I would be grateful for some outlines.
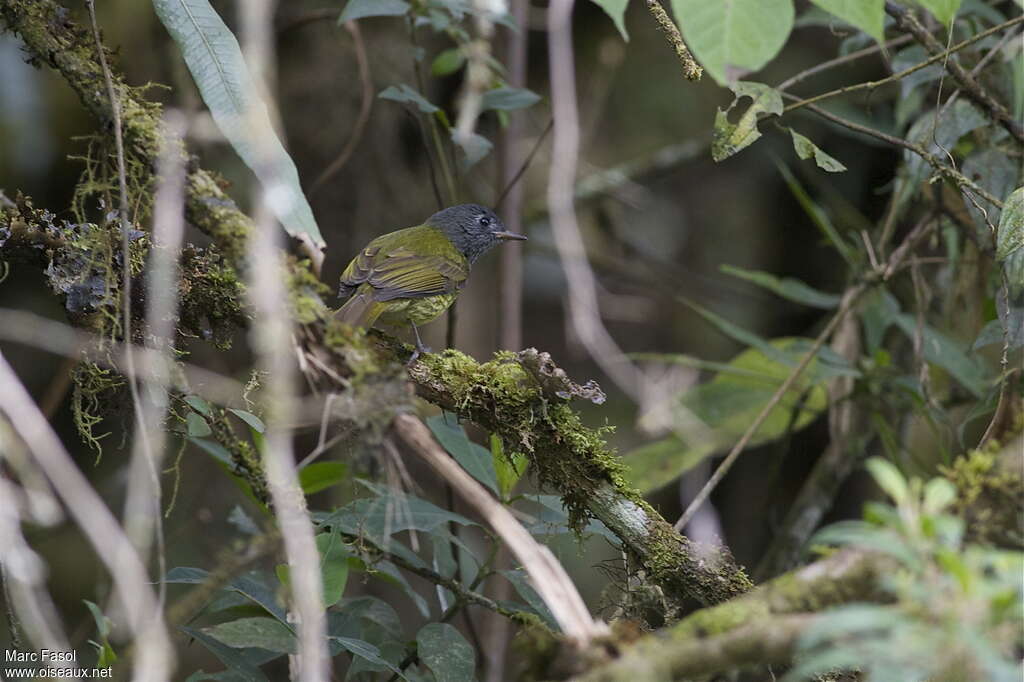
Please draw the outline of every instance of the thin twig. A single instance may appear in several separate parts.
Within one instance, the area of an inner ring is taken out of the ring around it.
[[[1002,125],[1019,142],[1024,143],[1024,125],[1010,114],[1005,107],[983,88],[981,84],[955,60],[951,59],[944,62],[945,69],[956,81],[967,97],[987,111],[993,119]],[[885,11],[896,20],[897,27],[913,36],[931,54],[938,57],[945,57],[942,44],[924,28],[912,12],[893,2],[886,0]],[[1007,28],[1023,20],[1024,14],[979,34],[974,39],[998,29]]]
[[[1024,16],[1019,16],[981,32],[947,49],[942,49],[924,61],[879,80],[863,82],[846,86],[803,99],[798,99],[784,108],[783,114],[836,96],[867,89],[872,90],[889,83],[897,81],[937,62],[945,60],[951,55],[993,34],[1014,26],[1024,21]],[[792,84],[788,80],[779,86],[780,91]]]
[[[861,281],[851,287],[844,293],[839,308],[802,358],[767,402],[764,407],[730,451],[711,477],[674,525],[676,529],[681,531],[692,518],[694,514],[720,482],[756,432],[806,368],[832,333],[861,296],[869,287],[868,281]],[[888,280],[907,256],[910,250],[931,225],[932,216],[928,216],[907,234],[900,246],[893,253],[884,271],[875,273],[882,282]]]
[[[908,150],[916,154],[922,158],[938,172],[948,178],[962,189],[966,188],[1001,209],[1003,202],[955,169],[944,163],[919,144],[890,135],[848,120],[813,104],[807,104],[807,109],[826,119],[846,128]],[[787,93],[783,93],[783,98],[798,99]]]
[[[552,118],[536,141],[530,152],[520,165],[516,172],[507,183],[505,187],[495,202],[496,209],[500,209],[504,200],[510,192],[517,184],[532,163],[546,138],[553,128],[554,119]]]
[[[812,76],[841,65],[846,64],[891,48],[900,46],[912,41],[913,37],[904,35],[881,44],[878,44],[825,61],[798,73],[776,86],[776,90],[784,91]]]
[[[348,139],[339,155],[320,175],[310,186],[309,192],[311,196],[315,194],[347,164],[356,148],[362,140],[365,129],[369,121],[374,99],[374,88],[365,45],[357,21],[347,21],[344,28],[350,33],[353,39],[359,76],[362,89],[360,109]],[[335,14],[338,10],[332,10]]]

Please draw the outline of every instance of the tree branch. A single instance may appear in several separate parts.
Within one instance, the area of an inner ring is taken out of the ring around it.
[[[1017,120],[979,84],[977,80],[970,74],[954,59],[949,58],[943,62],[944,67],[956,81],[967,97],[987,111],[993,119],[1002,125],[1019,142],[1024,143],[1024,126]],[[887,0],[885,9],[887,13],[895,19],[897,27],[913,36],[928,52],[937,57],[946,56],[943,45],[924,28],[913,13],[894,2]],[[1024,17],[1017,17],[1018,22]],[[1011,23],[1007,22],[1003,26]]]

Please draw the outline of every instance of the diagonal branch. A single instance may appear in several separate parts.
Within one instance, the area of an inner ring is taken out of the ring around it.
[[[955,60],[950,58],[943,62],[944,67],[956,81],[967,97],[987,111],[993,119],[1002,125],[1019,143],[1024,143],[1024,126],[1008,112],[1006,108],[982,87],[980,83]],[[897,3],[887,0],[885,9],[888,14],[896,20],[897,27],[913,36],[930,54],[938,56],[944,54],[945,50],[941,43],[925,29],[914,14]]]

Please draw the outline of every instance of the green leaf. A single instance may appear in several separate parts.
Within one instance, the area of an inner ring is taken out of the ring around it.
[[[152,0],[156,13],[178,46],[204,101],[219,128],[241,158],[261,182],[270,208],[289,234],[295,237],[306,237],[322,249],[325,243],[300,184],[297,169],[275,132],[265,105],[243,59],[237,40],[207,0]]]
[[[349,570],[348,560],[351,555],[338,533],[321,533],[316,536],[316,542],[320,557],[320,567],[323,599],[325,607],[333,606],[341,600],[346,586]],[[290,570],[288,564],[279,564],[275,569],[278,578],[282,585],[290,586]]]
[[[880,43],[884,41],[884,0],[810,0],[816,5],[863,31]]]
[[[610,17],[624,40],[628,42],[629,38],[624,22],[624,15],[628,4],[628,0],[591,0],[604,10],[606,14]]]
[[[414,104],[423,114],[431,114],[440,111],[439,107],[431,103],[421,94],[416,90],[410,86],[405,84],[400,84],[396,86],[390,86],[386,88],[378,94],[378,98],[389,100],[401,103]]]
[[[206,400],[199,396],[195,395],[189,395],[184,398],[184,401],[195,410],[204,416],[211,416],[212,412],[212,408]]]
[[[293,654],[297,651],[295,635],[288,626],[276,619],[264,617],[254,617],[235,620],[202,629],[206,634],[229,647],[238,648],[256,647],[276,652]]]
[[[809,159],[813,157],[818,167],[828,172],[843,172],[847,170],[846,166],[822,150],[809,139],[794,130],[790,128],[794,149],[800,159],[805,160]]]
[[[865,467],[878,485],[897,505],[903,505],[910,501],[910,494],[907,481],[895,465],[885,459],[878,457],[871,457],[865,463]]]
[[[793,25],[794,11],[792,0],[731,0],[727,2],[709,2],[705,0],[672,0],[673,12],[687,44],[695,56],[719,84],[726,85],[734,82],[746,73],[760,69],[777,54],[784,44]]]
[[[464,172],[468,170],[488,155],[493,147],[492,143],[486,138],[481,135],[475,133],[471,134],[467,137],[458,136],[455,130],[452,130],[452,139],[462,154],[459,163],[460,169]]]
[[[458,416],[450,412],[426,419],[427,424],[440,444],[473,477],[496,493],[498,492],[497,478],[492,453],[480,446],[470,441],[463,428],[458,422]]]
[[[204,418],[196,412],[189,412],[186,416],[186,422],[187,432],[190,437],[197,438],[202,438],[211,435],[212,431]]]
[[[83,600],[92,615],[100,641],[96,642],[91,640],[90,641],[97,650],[98,657],[96,666],[99,668],[106,668],[112,666],[118,659],[117,655],[109,641],[110,629],[110,620],[103,614],[101,609],[94,603],[88,600]]]
[[[403,0],[349,0],[338,19],[339,25],[348,21],[377,16],[403,16],[411,9],[409,3]]]
[[[757,126],[760,116],[780,115],[784,109],[781,94],[770,86],[752,82],[742,81],[735,84],[732,88],[736,98],[726,110],[718,109],[716,116],[712,144],[712,156],[715,161],[719,162],[737,153],[750,145],[762,136]],[[729,120],[728,114],[743,97],[749,97],[753,101],[735,125]]]
[[[671,483],[717,451],[717,444],[708,440],[688,445],[674,435],[661,440],[652,442],[629,451],[624,455],[623,460],[627,468],[627,478],[630,485],[646,495]]]
[[[528,107],[540,101],[540,96],[528,89],[522,88],[502,87],[486,91],[482,96],[481,109],[485,111],[490,110],[510,111]]]
[[[260,434],[265,433],[266,428],[264,422],[257,416],[247,411],[234,408],[229,408],[229,411],[235,415],[248,425],[251,429]]]
[[[934,478],[927,483],[924,491],[923,506],[923,510],[926,514],[933,515],[943,512],[956,498],[957,491],[954,485],[944,478]]]
[[[1004,200],[1004,207],[998,227],[997,235],[996,258],[1001,261],[1006,260],[1012,254],[1024,246],[1024,187],[1018,187]]]
[[[522,452],[514,452],[509,455],[505,454],[501,438],[495,434],[491,434],[490,440],[492,460],[496,475],[499,495],[502,500],[507,500],[528,466],[528,459]]]
[[[266,585],[250,577],[241,576],[232,580],[221,589],[236,592],[257,604],[283,624],[287,624],[287,617],[285,611],[278,603],[274,592]],[[176,567],[168,571],[164,581],[169,584],[201,584],[210,580],[210,574],[203,569],[188,567]]]
[[[417,634],[417,653],[421,661],[432,671],[437,682],[465,682],[473,680],[476,665],[474,649],[454,627],[445,623],[428,623]]]
[[[519,596],[523,598],[533,611],[537,613],[552,630],[559,632],[559,628],[547,605],[534,588],[525,570],[518,568],[516,569],[498,571],[512,584]]]
[[[343,482],[347,477],[347,466],[345,462],[339,461],[324,461],[322,462],[314,462],[306,466],[299,471],[299,481],[301,488],[307,496]]]
[[[199,642],[219,659],[230,670],[241,675],[242,679],[254,682],[267,682],[267,678],[247,654],[250,654],[249,650],[239,650],[225,645],[200,630],[182,626],[181,630],[189,636]]]
[[[987,148],[970,155],[964,162],[961,170],[966,177],[974,179],[977,184],[996,197],[1008,197],[1017,185],[1020,172],[1020,164],[999,149]],[[987,240],[991,237],[989,224],[999,226],[1002,210],[981,197],[976,196],[974,201],[964,202],[978,229],[977,236],[983,240]]]
[[[814,289],[796,278],[779,278],[767,272],[746,270],[730,265],[723,265],[719,267],[722,272],[735,276],[765,288],[775,293],[782,298],[813,307],[825,309],[832,309],[838,306],[841,296],[827,293]]]
[[[950,27],[962,0],[916,0],[918,4],[925,8],[935,16],[945,26]]]
[[[466,60],[464,52],[459,48],[452,48],[443,51],[436,56],[431,65],[431,73],[435,76],[444,76],[455,72],[461,68]]]
[[[926,323],[922,329],[924,358],[929,362],[943,368],[965,388],[979,398],[985,393],[989,377],[986,369],[978,359],[967,355],[961,344]],[[918,324],[914,315],[904,313],[896,317],[895,321],[897,325],[912,342],[916,338]]]
[[[347,651],[355,656],[362,658],[376,665],[383,666],[395,674],[402,679],[408,679],[400,669],[385,659],[381,657],[379,648],[363,640],[354,638],[335,636],[331,636],[330,639],[339,644]]]

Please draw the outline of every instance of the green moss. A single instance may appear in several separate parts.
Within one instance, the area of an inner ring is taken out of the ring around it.
[[[967,537],[972,542],[1024,550],[1024,521],[1020,514],[1020,509],[1024,508],[1024,480],[1017,469],[1019,461],[1013,466],[1006,466],[1003,460],[1005,456],[999,443],[991,439],[985,447],[971,451],[960,457],[948,468],[944,468],[943,473],[956,487],[960,493],[952,511],[967,521]]]
[[[182,250],[180,262],[181,268],[179,316],[178,331],[183,335],[210,339],[219,349],[229,349],[235,329],[248,326],[249,316],[244,306],[245,286],[234,267],[225,259],[214,244],[204,249],[188,246]]]
[[[75,368],[73,375],[72,406],[73,419],[77,430],[84,442],[96,452],[96,463],[100,461],[102,454],[101,440],[110,434],[109,432],[97,433],[96,429],[103,421],[106,414],[110,413],[119,400],[121,390],[125,385],[122,377],[108,369],[103,368],[91,362],[83,362]]]
[[[548,399],[533,379],[515,359],[515,353],[498,352],[492,361],[481,364],[461,352],[449,349],[442,353],[425,355],[420,362],[426,370],[427,382],[442,385],[457,411],[490,428],[501,437],[505,450],[510,456],[519,453],[528,458],[541,485],[557,490],[562,494],[572,528],[582,530],[590,517],[587,507],[597,488],[608,483],[629,494],[632,500],[640,500],[639,495],[625,487],[622,463],[607,446],[604,438],[611,428],[591,429],[583,425],[578,415],[565,401]]]

